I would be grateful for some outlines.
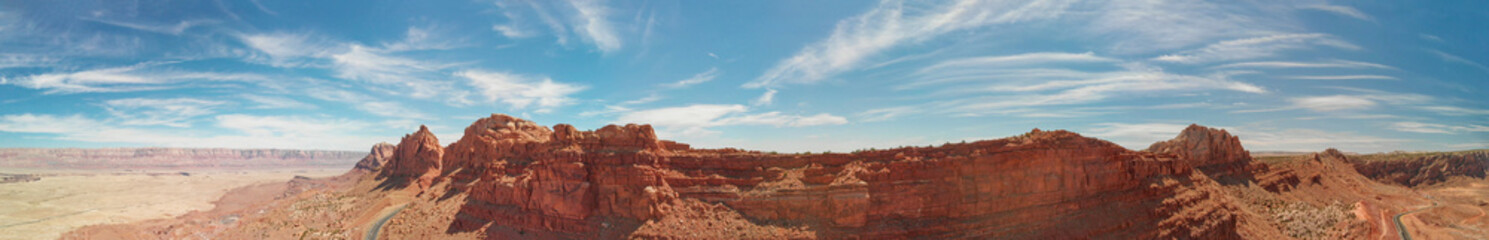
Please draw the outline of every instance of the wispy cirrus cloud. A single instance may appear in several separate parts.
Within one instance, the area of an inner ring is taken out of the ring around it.
[[[1054,115],[1032,112],[1028,108],[1033,107],[1092,103],[1139,93],[1165,92],[1170,93],[1221,90],[1248,93],[1265,93],[1269,91],[1255,85],[1229,79],[1223,75],[1199,76],[1170,73],[1160,68],[1144,64],[1125,62],[1089,54],[1039,53],[948,60],[917,71],[908,83],[901,84],[896,90],[927,89],[939,89],[928,94],[933,98],[941,100],[914,107],[928,112],[960,116],[975,116],[991,114],[1013,114],[1045,117]],[[862,113],[872,120],[886,120],[910,110],[905,108],[880,108],[880,112]],[[1093,68],[1066,68],[1065,64],[1094,64],[1106,68],[1119,68],[1114,70],[1085,70]],[[1027,68],[1015,62],[1045,62],[1043,68]]]
[[[371,114],[379,116],[403,119],[430,119],[429,115],[421,111],[407,107],[400,103],[387,99],[380,99],[360,93],[348,90],[335,88],[317,87],[319,88],[307,88],[304,94],[312,98],[328,101],[344,103],[349,105],[358,110]]]
[[[1489,66],[1452,54],[1445,52],[1433,49],[1427,49],[1428,52],[1433,54],[1437,56],[1444,61],[1448,62],[1457,63],[1473,67],[1489,73]]]
[[[268,77],[251,73],[195,72],[153,68],[166,63],[143,63],[130,66],[102,68],[70,72],[58,72],[39,74],[5,79],[5,83],[32,89],[44,90],[48,94],[62,94],[108,92],[121,92],[155,90],[190,87],[192,83],[197,84],[206,84],[216,82],[232,82],[261,83],[271,81]]]
[[[1205,47],[1157,57],[1153,59],[1157,61],[1192,64],[1251,59],[1274,56],[1283,51],[1290,50],[1308,49],[1317,46],[1324,46],[1349,50],[1358,50],[1360,47],[1327,34],[1315,33],[1298,33],[1296,34],[1280,34],[1223,41],[1205,46]]]
[[[1380,64],[1356,61],[1338,60],[1328,60],[1330,61],[1312,62],[1280,61],[1267,61],[1245,62],[1225,64],[1212,67],[1211,68],[1223,69],[1230,68],[1337,68],[1360,69],[1368,69],[1372,68],[1377,69],[1396,70],[1395,67]]]
[[[1381,75],[1312,75],[1310,76],[1288,76],[1285,78],[1304,80],[1399,80],[1399,78]]]
[[[1317,151],[1329,148],[1338,148],[1350,151],[1386,151],[1411,140],[1376,137],[1349,132],[1334,132],[1311,129],[1284,129],[1249,126],[1245,127],[1209,126],[1226,130],[1240,139],[1242,144],[1250,150]],[[1110,140],[1131,149],[1145,149],[1153,143],[1175,138],[1188,124],[1170,123],[1099,123],[1087,131],[1088,135]]]
[[[778,112],[750,113],[747,106],[735,104],[731,105],[698,104],[679,107],[672,107],[631,111],[621,115],[613,122],[618,123],[632,123],[651,124],[661,129],[659,134],[665,137],[690,136],[705,136],[718,134],[720,132],[708,129],[714,127],[740,125],[762,125],[780,127],[802,127],[828,125],[839,125],[849,123],[846,118],[825,113],[813,115],[795,115]]]
[[[150,99],[146,98],[124,98],[105,101],[103,105],[106,111],[115,117],[122,120],[121,125],[160,125],[174,127],[190,127],[190,121],[199,116],[213,114],[217,107],[227,104],[229,102],[191,98]]]
[[[620,30],[623,27],[614,20],[617,14],[604,1],[586,0],[545,1],[521,0],[509,2],[496,2],[497,6],[502,9],[507,22],[493,25],[492,29],[509,38],[517,39],[530,37],[535,35],[526,27],[528,12],[550,30],[559,45],[568,45],[570,36],[575,36],[604,53],[612,53],[623,49],[625,44]]]
[[[1472,124],[1466,125],[1452,125],[1406,121],[1405,121],[1403,122],[1397,122],[1390,125],[1391,129],[1404,132],[1427,133],[1452,134],[1478,132],[1489,132],[1489,126]]]
[[[190,129],[174,131],[165,131],[116,125],[106,121],[89,118],[79,115],[64,116],[28,113],[24,114],[0,115],[0,132],[10,132],[44,134],[50,139],[69,141],[169,147],[220,147],[229,146],[236,148],[324,149],[341,150],[365,150],[367,144],[393,136],[377,136],[365,134],[371,125],[364,122],[337,118],[294,116],[263,116],[238,114],[220,115],[211,119],[217,127],[233,131],[227,134],[202,131],[198,129]]]
[[[675,82],[661,85],[664,87],[671,88],[681,88],[689,86],[703,83],[711,81],[718,76],[718,68],[710,68],[709,70],[696,74],[686,79]]]
[[[198,26],[217,23],[219,21],[206,19],[190,20],[183,20],[173,24],[152,24],[113,20],[84,18],[85,20],[121,27],[142,31],[150,32],[173,35],[179,35],[187,30]]]
[[[1323,11],[1367,21],[1373,21],[1373,17],[1354,8],[1346,6],[1322,4],[1315,5],[1303,6],[1302,9],[1310,9]]]
[[[485,96],[487,101],[503,103],[514,109],[524,109],[530,106],[537,106],[537,112],[547,112],[555,108],[569,104],[572,100],[571,95],[586,90],[587,86],[557,82],[545,76],[532,76],[509,73],[474,70],[469,70],[456,73],[455,76],[467,79],[468,84],[478,90],[477,92]]]
[[[967,0],[945,4],[924,6],[896,1],[883,1],[866,13],[840,21],[830,36],[823,40],[806,46],[791,57],[781,61],[754,80],[743,85],[748,88],[772,87],[787,84],[808,84],[827,80],[841,73],[853,70],[864,65],[866,59],[887,50],[906,44],[921,42],[955,31],[984,27],[992,25],[1051,18],[1061,15],[1073,1],[1040,1],[1020,3]]]
[[[317,106],[286,97],[258,95],[254,94],[244,94],[239,96],[240,97],[254,104],[255,105],[248,107],[254,109],[316,109]]]

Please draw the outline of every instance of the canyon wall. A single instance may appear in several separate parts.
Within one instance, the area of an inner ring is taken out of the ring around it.
[[[1374,154],[1355,157],[1354,168],[1361,174],[1378,181],[1398,184],[1411,187],[1422,185],[1429,185],[1446,181],[1451,177],[1458,176],[1484,179],[1489,171],[1489,150],[1477,150],[1460,152],[1427,154],[1397,153]]]
[[[1202,127],[1166,152],[1135,152],[1105,141],[1063,131],[1034,131],[1019,137],[931,147],[917,147],[839,154],[770,154],[730,149],[691,149],[685,144],[659,140],[649,125],[608,126],[594,131],[579,131],[564,123],[550,128],[504,115],[491,115],[467,128],[464,137],[444,149],[423,129],[403,139],[379,174],[384,181],[416,183],[422,195],[435,205],[450,197],[464,197],[457,213],[445,223],[449,232],[483,232],[489,237],[551,236],[568,238],[615,237],[667,238],[681,236],[736,238],[858,237],[865,238],[1089,238],[1095,236],[1118,238],[1185,238],[1238,239],[1236,207],[1215,182],[1179,159],[1186,154],[1226,157],[1225,161],[1247,156],[1230,135]],[[400,214],[393,222],[432,224],[410,214]],[[399,231],[389,234],[411,234],[403,237],[420,237],[420,233]],[[700,216],[722,216],[723,220],[696,219]],[[1201,161],[1205,166],[1230,163]]]
[[[77,149],[10,148],[12,149],[0,149],[0,167],[13,168],[87,169],[167,168],[241,168],[264,167],[340,167],[351,166],[367,153],[354,151],[295,150],[273,149],[204,149],[182,148],[123,148]]]

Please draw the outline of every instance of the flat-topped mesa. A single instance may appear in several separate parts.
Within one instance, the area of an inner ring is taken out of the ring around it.
[[[380,142],[372,147],[368,155],[355,164],[353,170],[369,173],[374,173],[379,171],[393,155],[396,149],[396,145],[390,144],[386,142]]]
[[[1222,182],[1245,181],[1251,179],[1249,167],[1252,159],[1248,151],[1244,149],[1238,137],[1231,135],[1225,130],[1206,127],[1195,124],[1191,124],[1174,139],[1153,144],[1145,151],[1157,153],[1171,153],[1210,176]]]
[[[381,170],[379,176],[381,178],[398,178],[410,180],[416,179],[420,189],[427,189],[432,183],[435,178],[439,177],[443,165],[442,160],[445,151],[434,134],[430,132],[426,127],[421,125],[417,132],[404,136],[393,152],[393,156]]]

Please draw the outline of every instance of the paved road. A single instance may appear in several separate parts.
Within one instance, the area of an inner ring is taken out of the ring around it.
[[[1395,223],[1398,229],[1398,232],[1403,240],[1412,240],[1411,236],[1404,225],[1401,221],[1401,217],[1405,215],[1437,207],[1439,205],[1437,201],[1429,195],[1426,197],[1433,201],[1433,206],[1425,207],[1395,215],[1394,218]]]
[[[397,215],[402,210],[407,207],[407,204],[400,206],[395,210],[379,219],[377,222],[372,225],[366,234],[364,239],[369,240],[376,240],[380,233],[380,229],[393,217]]]

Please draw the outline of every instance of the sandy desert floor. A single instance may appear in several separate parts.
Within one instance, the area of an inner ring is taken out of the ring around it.
[[[346,168],[330,169],[287,169],[228,171],[218,170],[188,171],[189,175],[183,175],[175,171],[76,171],[66,172],[0,169],[0,173],[40,174],[41,179],[37,181],[0,184],[0,239],[55,239],[65,232],[85,225],[134,222],[148,219],[169,218],[193,211],[208,211],[222,195],[233,188],[259,183],[288,181],[295,176],[320,177],[339,175],[345,172]]]

